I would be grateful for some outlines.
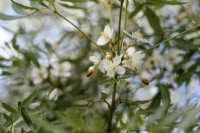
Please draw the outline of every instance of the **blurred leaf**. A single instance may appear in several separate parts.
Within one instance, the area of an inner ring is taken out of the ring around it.
[[[9,116],[7,114],[3,114],[3,116],[8,122],[13,123],[13,119]]]
[[[87,106],[88,104],[88,100],[77,100],[79,101],[75,101],[74,104],[76,105],[83,106]]]
[[[69,2],[74,2],[72,3],[79,2],[91,2],[91,0],[60,0],[62,1]],[[98,0],[93,0],[96,1]]]
[[[158,16],[156,14],[151,8],[147,7],[146,8],[145,14],[148,20],[151,27],[153,28],[155,37],[154,42],[155,43],[156,43],[160,42],[163,38],[164,33],[162,29],[160,24],[160,20]]]
[[[2,71],[1,77],[2,76],[8,76],[12,74],[11,72],[6,71]]]
[[[151,3],[149,4],[153,4],[166,5],[181,5],[189,3],[187,2],[182,2],[175,0],[150,0],[146,3],[148,4]]]
[[[20,104],[18,109],[21,110],[21,109],[29,104],[37,94],[38,90],[39,89],[34,89],[30,95],[21,102],[21,104]]]
[[[124,88],[126,85],[126,80],[122,79],[118,82],[120,83],[117,85],[121,88]]]
[[[11,20],[20,19],[25,17],[27,16],[12,16],[2,13],[0,13],[0,19],[5,20]]]
[[[66,110],[65,111],[59,112],[56,113],[59,118],[65,126],[70,127],[77,130],[80,130],[84,128],[84,122],[81,116],[82,114],[77,110],[70,108]]]
[[[89,116],[86,118],[87,126],[88,126],[90,131],[92,132],[96,132],[103,133],[104,129],[105,131],[106,125],[104,124],[106,124],[104,119],[101,117],[95,117]]]
[[[15,3],[15,5],[20,7],[20,8],[32,10],[37,10],[39,8],[31,7],[27,6],[16,2],[12,0],[11,0],[14,5]]]
[[[13,113],[17,113],[17,110],[12,107],[11,106],[7,104],[2,102],[2,104],[3,108],[9,112]]]
[[[22,109],[21,107],[21,114],[23,118],[27,125],[31,128],[33,123],[32,122],[27,110],[24,106]]]
[[[178,47],[187,51],[192,50],[199,50],[196,48],[200,46],[198,46],[193,44],[192,41],[193,40],[187,40],[187,41],[182,38],[178,39],[174,39],[176,42],[176,44]]]
[[[156,95],[152,100],[152,101],[147,108],[147,111],[152,112],[156,111],[156,109],[160,106],[161,100],[161,92],[159,91]]]
[[[57,133],[66,133],[66,132],[61,125],[59,127],[57,124],[50,122],[47,121],[43,119],[39,116],[31,116],[32,119],[34,123],[35,124],[39,127],[41,127],[45,129],[47,131],[51,131],[49,132],[55,131],[56,132],[57,130]]]
[[[87,9],[84,5],[80,4],[76,4],[72,5],[64,4],[62,3],[61,5],[66,8],[73,9]]]
[[[25,10],[14,4],[12,4],[12,7],[15,12],[22,15],[27,15],[28,14]]]
[[[177,82],[179,86],[184,82],[186,82],[186,84],[187,86],[190,82],[192,76],[196,69],[199,65],[198,60],[197,63],[193,65],[186,71],[180,74],[179,75],[176,80],[176,82]]]
[[[101,92],[101,100],[106,100],[106,99],[108,96],[108,94]]]
[[[135,16],[141,11],[144,6],[144,4],[140,4],[135,2],[135,7],[134,11],[130,13],[129,18],[133,18]]]

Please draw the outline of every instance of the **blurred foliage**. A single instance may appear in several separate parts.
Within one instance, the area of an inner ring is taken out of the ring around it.
[[[9,92],[6,98],[2,99],[1,103],[2,107],[0,115],[0,132],[5,133],[94,133],[101,133],[106,131],[112,91],[111,90],[113,84],[118,83],[116,103],[117,107],[114,114],[112,129],[115,133],[148,131],[150,133],[156,133],[183,132],[187,133],[199,131],[199,114],[200,108],[198,102],[191,102],[188,98],[183,106],[176,103],[172,103],[171,91],[177,91],[182,85],[188,90],[188,86],[194,78],[199,80],[200,73],[199,34],[199,27],[196,28],[179,37],[163,43],[158,47],[145,53],[146,55],[142,70],[138,73],[126,75],[116,79],[111,79],[106,77],[102,73],[95,71],[92,76],[87,78],[85,73],[91,64],[88,60],[89,56],[97,52],[90,39],[87,38],[76,29],[69,26],[67,22],[54,13],[57,11],[72,22],[86,33],[90,37],[96,39],[100,34],[104,26],[109,24],[110,21],[109,10],[112,16],[114,31],[117,30],[120,1],[115,0],[35,0],[23,1],[11,0],[11,6],[15,14],[13,15],[4,12],[0,13],[0,19],[7,23],[3,20],[12,20],[19,21],[17,30],[13,32],[11,27],[5,25],[0,27],[14,34],[10,42],[6,42],[0,49],[5,52],[0,55],[1,78],[6,81],[6,88]],[[199,5],[192,2],[183,2],[175,0],[129,0],[129,4],[126,31],[131,32],[139,29],[150,42],[146,44],[134,43],[135,47],[144,51],[172,36],[176,35],[198,24],[200,19],[199,11],[192,11],[188,14],[188,9]],[[149,90],[153,87],[157,87],[157,92],[152,97],[145,99],[138,99],[135,97],[144,97],[146,96],[136,96],[138,90],[142,88],[151,95]],[[139,79],[142,77],[149,80],[149,85],[144,85]],[[108,46],[104,46],[102,50],[107,50]],[[178,9],[173,11],[174,6]],[[182,96],[180,101],[185,100]],[[124,39],[131,40],[129,37]]]

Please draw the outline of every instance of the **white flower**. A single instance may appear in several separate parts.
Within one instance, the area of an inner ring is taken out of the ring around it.
[[[169,55],[168,53],[167,58],[171,63],[175,64],[178,64],[182,59],[182,57],[180,55],[181,51],[177,49],[172,48],[170,49],[169,50]]]
[[[93,62],[95,67],[97,67],[98,65],[99,70],[103,73],[105,73],[105,68],[104,68],[101,60],[101,56],[98,54],[93,55],[95,56],[91,56],[90,55],[89,60]]]
[[[147,40],[142,38],[142,35],[139,30],[137,31],[132,33],[132,37],[134,40],[135,38],[137,42],[148,43],[148,41]]]
[[[31,73],[31,79],[32,79],[34,84],[38,84],[43,82],[42,81],[48,77],[48,73],[46,68],[41,66],[40,68],[33,68],[32,72]]]
[[[139,30],[135,32],[132,32],[132,35],[131,35],[125,30],[122,31],[130,37],[136,40],[136,42],[148,43],[148,41],[147,40],[142,38],[142,35]]]
[[[56,63],[52,64],[51,74],[57,77],[61,76],[62,77],[67,77],[71,76],[71,71],[70,73],[71,68],[71,64],[69,62],[66,62],[62,63]]]
[[[107,26],[103,29],[105,30],[101,33],[102,35],[98,38],[97,43],[97,45],[102,45],[100,46],[104,45],[110,41],[112,37],[113,32],[113,28],[112,30],[109,26]]]
[[[125,72],[125,68],[121,66],[118,65],[121,63],[121,56],[118,56],[118,55],[112,60],[114,61],[112,61],[105,59],[102,61],[103,65],[104,66],[106,71],[107,71],[107,76],[112,77],[114,77],[115,73],[120,74],[118,75],[123,75]]]
[[[134,71],[138,70],[141,66],[143,62],[142,60],[145,56],[146,55],[141,52],[143,51],[135,51],[135,48],[133,47],[129,47],[127,51],[126,50],[126,54],[127,54],[129,58],[125,60],[122,62],[124,67],[126,67]]]

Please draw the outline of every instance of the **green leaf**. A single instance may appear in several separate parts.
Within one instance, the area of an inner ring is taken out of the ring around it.
[[[8,76],[12,74],[11,72],[6,71],[2,71],[2,74],[0,75],[4,76]]]
[[[181,5],[189,3],[187,2],[182,2],[174,0],[151,0],[146,3],[148,4],[152,4],[165,5]]]
[[[159,91],[156,95],[152,100],[152,101],[147,108],[147,111],[152,112],[153,112],[160,106],[161,100],[161,92]]]
[[[13,119],[9,116],[7,114],[3,114],[3,116],[8,122],[13,123]]]
[[[12,20],[24,18],[26,16],[12,16],[2,13],[0,13],[0,19],[3,20]]]
[[[37,10],[39,8],[31,7],[27,6],[16,2],[12,0],[11,0],[14,5],[15,3],[15,5],[20,7],[20,8],[32,10]]]
[[[81,116],[82,115],[80,111],[70,108],[68,108],[68,109],[63,112],[64,111],[60,112],[56,112],[57,115],[61,121],[65,126],[70,127],[73,129],[80,130],[84,128],[84,122]]]
[[[21,110],[21,114],[23,118],[27,125],[31,128],[32,126],[32,122],[27,110],[24,106]]]
[[[60,1],[69,2],[89,2],[91,0],[62,0]]]
[[[66,8],[75,9],[87,9],[85,6],[77,4],[72,5],[64,4],[62,3],[61,5]]]
[[[9,105],[5,103],[2,103],[3,108],[9,112],[13,113],[17,113],[17,110],[12,107]]]
[[[36,95],[38,91],[38,89],[34,89],[30,95],[22,101],[20,105],[19,106],[19,110],[20,110],[24,107],[28,105],[33,99]]]
[[[169,88],[165,86],[160,84],[159,87],[159,88],[161,92],[162,101],[163,105],[169,107],[171,102],[170,97],[170,95]]]
[[[109,95],[103,92],[101,92],[101,100],[106,100],[106,99],[108,96]]]
[[[160,24],[160,20],[158,16],[156,14],[151,8],[147,7],[146,8],[145,14],[151,27],[153,28],[155,37],[157,38],[154,39],[154,43],[156,43],[160,42],[163,38],[164,33],[162,29]]]
[[[22,15],[27,15],[28,14],[25,10],[14,4],[12,4],[12,7],[15,12]]]

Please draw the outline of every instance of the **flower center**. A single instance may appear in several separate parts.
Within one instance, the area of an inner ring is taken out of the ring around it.
[[[115,69],[115,65],[112,65],[112,69]]]

